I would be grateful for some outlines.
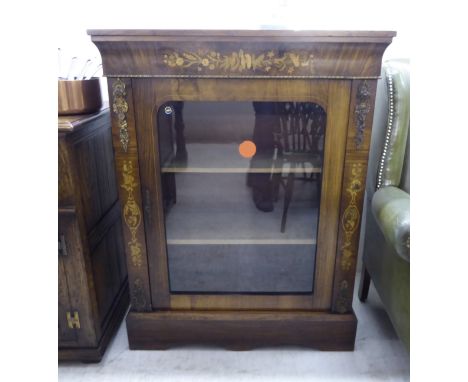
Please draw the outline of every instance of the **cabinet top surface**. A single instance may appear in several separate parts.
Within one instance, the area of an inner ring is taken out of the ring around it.
[[[65,133],[72,132],[76,131],[79,127],[83,126],[87,123],[92,121],[98,118],[106,113],[109,113],[109,106],[106,102],[103,106],[100,111],[92,114],[68,115],[58,116],[58,133]]]
[[[206,37],[216,37],[247,38],[256,37],[268,39],[285,38],[292,38],[329,39],[333,41],[339,39],[344,42],[348,40],[353,42],[357,39],[363,42],[368,41],[373,43],[377,39],[390,42],[392,37],[396,36],[396,32],[392,31],[369,31],[319,30],[290,30],[286,29],[256,30],[204,30],[200,29],[184,30],[168,29],[164,30],[134,29],[91,29],[86,32],[93,37],[106,38],[113,38],[117,37],[126,38],[133,38],[137,37],[144,38],[170,37],[189,38],[197,37],[201,38]]]

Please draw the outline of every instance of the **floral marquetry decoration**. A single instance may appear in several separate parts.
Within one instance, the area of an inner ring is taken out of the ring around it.
[[[352,237],[359,225],[360,217],[360,213],[358,208],[356,199],[358,194],[361,192],[363,185],[360,179],[363,172],[363,166],[359,163],[354,163],[351,172],[353,177],[347,189],[347,191],[350,196],[350,201],[343,213],[341,222],[345,237],[344,244],[341,249],[342,253],[341,266],[344,271],[351,269],[354,253],[351,249],[352,243]]]
[[[140,267],[142,264],[142,247],[137,237],[137,230],[141,223],[142,218],[140,209],[134,197],[134,189],[139,185],[135,180],[135,176],[133,166],[131,161],[124,161],[122,167],[123,184],[120,186],[127,191],[127,197],[123,209],[123,215],[125,223],[131,234],[131,240],[127,243],[130,251],[132,264],[136,267]]]
[[[112,108],[117,118],[119,129],[119,136],[122,147],[126,153],[127,150],[129,139],[128,125],[127,120],[128,104],[126,98],[127,94],[125,88],[125,83],[118,78],[113,85],[113,104]]]
[[[279,53],[272,50],[258,54],[251,53],[241,50],[227,54],[223,54],[214,51],[206,52],[173,52],[164,54],[164,63],[171,68],[197,68],[197,72],[206,72],[209,74],[211,71],[218,70],[225,72],[239,73],[251,71],[253,72],[257,71],[268,73],[273,70],[286,74],[292,74],[299,68],[306,68],[311,74],[314,70],[314,55],[309,52],[289,52]]]
[[[356,127],[356,134],[354,139],[357,150],[360,148],[363,142],[364,138],[364,132],[366,120],[367,116],[371,109],[370,102],[371,95],[367,81],[363,81],[360,85],[357,92],[355,111]]]

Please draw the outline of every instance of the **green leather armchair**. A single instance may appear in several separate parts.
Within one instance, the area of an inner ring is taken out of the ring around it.
[[[410,85],[409,62],[402,60],[394,60],[383,63],[382,79],[378,83],[370,156],[367,178],[365,203],[366,217],[362,258],[362,268],[359,295],[360,300],[364,302],[367,298],[370,282],[372,281],[383,303],[397,334],[409,351],[410,345],[410,204],[409,159]]]

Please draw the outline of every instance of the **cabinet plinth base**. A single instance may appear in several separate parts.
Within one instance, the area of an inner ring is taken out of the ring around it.
[[[182,345],[192,344],[215,345],[234,350],[246,350],[263,346],[301,346],[323,350],[346,351],[354,350],[357,322],[356,316],[352,313],[344,314],[336,314],[324,312],[284,311],[255,312],[249,311],[157,311],[146,313],[130,312],[127,317],[127,327],[130,350],[160,350]]]

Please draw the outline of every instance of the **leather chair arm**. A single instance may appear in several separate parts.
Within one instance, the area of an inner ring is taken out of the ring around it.
[[[389,186],[382,188],[375,192],[372,201],[372,210],[375,218],[388,244],[392,246],[399,256],[409,261],[410,255],[410,198],[409,194],[393,186]]]

